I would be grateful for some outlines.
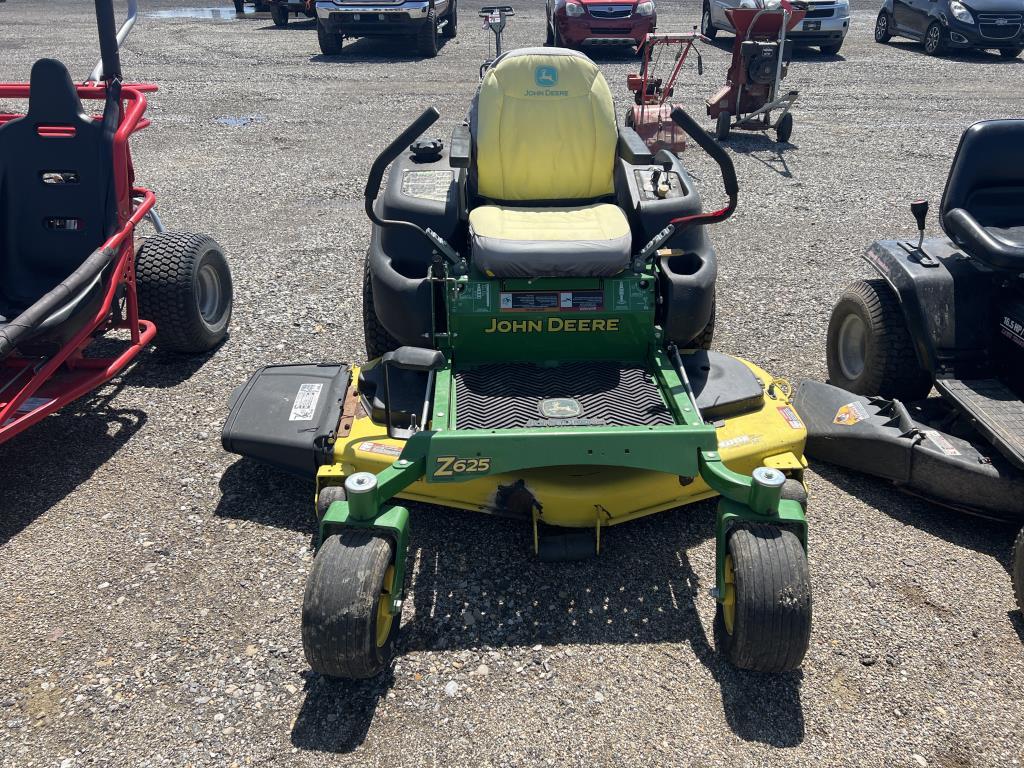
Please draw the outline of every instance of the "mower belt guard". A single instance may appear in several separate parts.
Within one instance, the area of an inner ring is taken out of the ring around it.
[[[230,401],[230,412],[222,431],[222,443],[225,450],[254,459],[307,478],[315,477],[318,467],[330,460],[344,402],[351,378],[350,366],[338,364],[308,364],[304,365],[277,365],[261,368],[233,392]]]
[[[979,445],[935,429],[914,418],[901,402],[860,396],[834,386],[805,380],[797,388],[793,401],[807,428],[806,454],[812,458],[888,480],[937,502],[966,511],[1003,519],[1024,519],[1024,477],[990,446]]]

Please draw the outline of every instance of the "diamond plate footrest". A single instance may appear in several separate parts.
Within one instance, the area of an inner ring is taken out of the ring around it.
[[[954,402],[974,420],[977,428],[1011,463],[1024,470],[1024,407],[1019,396],[998,379],[961,380],[957,379],[938,379],[935,388]]]

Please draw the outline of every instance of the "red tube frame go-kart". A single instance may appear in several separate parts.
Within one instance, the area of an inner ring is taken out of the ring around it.
[[[165,232],[154,208],[156,199],[152,191],[136,185],[128,138],[151,124],[144,116],[148,94],[158,89],[153,84],[121,84],[118,48],[136,19],[136,0],[129,1],[129,19],[115,37],[112,0],[96,0],[103,66],[98,65],[91,82],[73,86],[79,100],[106,102],[116,98],[117,126],[112,138],[113,180],[117,220],[113,233],[77,267],[69,276],[14,317],[0,321],[0,444],[5,442],[47,416],[104,383],[128,366],[145,346],[154,341],[172,350],[195,353],[211,349],[225,339],[232,306],[231,275],[219,246],[210,237]],[[94,311],[88,305],[58,342],[38,344],[35,337],[46,323],[56,327],[84,285],[92,289],[93,281],[99,281],[102,298]],[[149,295],[153,312],[168,321],[167,339],[157,337],[157,322],[141,318],[137,264],[148,274],[160,271],[160,281],[150,277]],[[118,328],[130,332],[125,348],[113,357],[86,357],[85,352],[94,340]],[[38,122],[32,128],[39,139],[58,141],[75,138],[76,126]],[[25,83],[4,83],[0,85],[0,100],[31,99],[32,86]],[[147,217],[158,231],[136,254],[136,228]],[[29,117],[17,114],[0,114],[0,137],[4,128]],[[59,62],[37,62],[53,71]],[[0,138],[0,160],[6,147]]]

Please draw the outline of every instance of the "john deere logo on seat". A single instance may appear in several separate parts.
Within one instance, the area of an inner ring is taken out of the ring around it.
[[[551,66],[538,66],[535,70],[535,82],[538,87],[545,88],[550,88],[556,85],[558,81],[558,73],[556,68]]]
[[[572,398],[550,398],[540,402],[539,407],[542,417],[549,419],[570,419],[582,416],[583,412],[582,405],[576,400]]]

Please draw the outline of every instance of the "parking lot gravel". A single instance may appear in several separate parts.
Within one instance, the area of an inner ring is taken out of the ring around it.
[[[308,20],[277,30],[264,13],[236,17],[226,0],[141,0],[144,13],[123,54],[127,77],[161,85],[149,102],[153,124],[133,141],[138,179],[155,190],[168,227],[210,233],[224,246],[234,269],[237,302],[230,340],[211,358],[182,358],[148,350],[130,373],[0,448],[0,764],[3,768],[105,766],[977,766],[1010,766],[1024,763],[1024,625],[1006,575],[1012,528],[942,510],[866,478],[820,464],[809,473],[814,632],[802,671],[778,677],[742,673],[713,651],[713,503],[703,503],[609,530],[601,558],[576,564],[544,564],[532,558],[529,528],[519,523],[444,509],[414,509],[409,586],[397,663],[389,674],[361,683],[333,683],[309,672],[301,648],[299,613],[313,535],[312,486],[222,452],[219,436],[229,394],[255,367],[271,362],[361,360],[360,278],[369,231],[360,199],[370,159],[426,106],[438,106],[442,138],[464,117],[490,42],[467,3],[459,33],[433,61],[411,58],[408,45],[366,40],[348,44],[342,57],[323,58]],[[871,36],[876,6],[857,1],[849,37],[839,56],[799,51],[786,84],[800,91],[791,145],[754,133],[729,141],[742,186],[739,212],[712,232],[720,260],[716,348],[751,359],[788,379],[824,378],[824,335],[830,308],[847,281],[870,273],[858,256],[873,239],[915,232],[906,203],[919,196],[938,202],[960,132],[977,119],[1021,115],[1024,63],[980,52],[933,60],[908,41],[877,46]],[[0,5],[0,78],[23,81],[38,56],[57,56],[83,79],[98,55],[90,2],[10,0]],[[703,122],[703,98],[724,83],[730,37],[704,48],[705,75],[688,66],[675,95]],[[509,48],[543,42],[544,6],[531,0],[518,3],[506,37]],[[699,21],[696,0],[661,0],[659,29],[688,30]],[[630,56],[597,52],[622,115]],[[722,198],[716,170],[697,149],[685,153],[709,204]]]

